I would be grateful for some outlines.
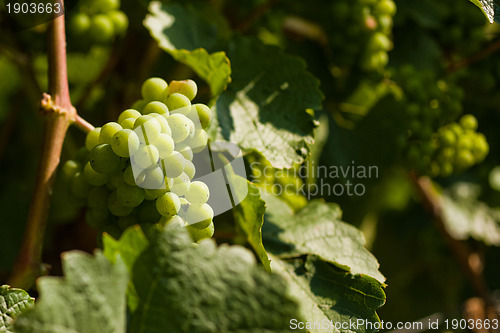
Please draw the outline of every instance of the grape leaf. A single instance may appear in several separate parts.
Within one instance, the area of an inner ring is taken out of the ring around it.
[[[229,61],[224,52],[215,52],[210,54],[206,51],[216,49],[221,42],[219,36],[224,37],[228,29],[222,18],[216,18],[221,15],[201,5],[196,7],[187,5],[183,7],[177,4],[163,4],[157,0],[150,3],[149,12],[144,21],[144,26],[149,30],[152,37],[158,42],[159,46],[176,60],[192,68],[195,73],[209,84],[213,96],[217,96],[224,90],[231,79],[231,69]]]
[[[269,258],[262,242],[262,228],[264,221],[264,216],[266,208],[265,202],[261,199],[259,187],[245,179],[245,183],[248,187],[248,195],[241,203],[234,208],[233,212],[235,220],[245,235],[248,242],[252,247],[261,261],[264,267],[267,271],[271,270]],[[240,177],[234,174],[233,173],[230,177]],[[233,182],[233,184],[241,184],[238,182]]]
[[[265,198],[268,208],[263,230],[264,244],[268,251],[282,258],[287,258],[305,254],[313,254],[328,262],[355,275],[361,274],[369,276],[383,283],[386,279],[378,270],[379,265],[376,259],[364,246],[365,240],[361,232],[353,226],[341,221],[341,211],[338,205],[317,200],[312,201],[304,208],[293,215],[287,209],[283,207],[284,203],[278,201]]]
[[[470,1],[481,9],[490,22],[491,23],[496,22],[500,22],[500,6],[499,8],[500,1],[496,0],[470,0]]]
[[[500,210],[491,208],[485,203],[478,200],[479,191],[476,191],[473,184],[467,183],[458,183],[443,193],[441,200],[445,225],[449,233],[456,239],[464,240],[470,237],[483,242],[488,245],[500,246]]]
[[[112,265],[100,251],[93,256],[79,251],[72,251],[63,254],[62,262],[65,278],[51,277],[41,277],[37,282],[40,298],[33,309],[18,317],[15,324],[15,333],[29,332],[46,333],[63,332],[94,333],[116,333],[125,332],[126,320],[126,289],[128,278],[124,264],[120,261]]]
[[[216,108],[221,134],[224,139],[237,144],[246,149],[255,149],[261,152],[275,168],[288,168],[294,164],[303,162],[309,153],[309,147],[313,142],[313,130],[315,126],[313,119],[306,109],[320,109],[323,96],[319,88],[319,81],[307,71],[305,62],[299,58],[287,55],[277,47],[266,45],[257,40],[243,37],[234,39],[229,46],[227,53],[233,68],[232,83],[216,102]]]
[[[131,274],[133,266],[137,258],[145,249],[149,243],[146,237],[139,226],[135,226],[127,229],[121,236],[119,240],[116,240],[108,234],[104,234],[103,239],[104,254],[110,262],[115,263],[118,257],[118,255],[122,259],[130,274]],[[132,281],[129,280],[127,294],[127,301],[129,309],[133,312],[138,306],[138,296]]]
[[[194,245],[185,228],[173,225],[167,225],[164,230],[152,235],[149,246],[139,257],[134,266],[132,279],[140,299],[139,308],[131,314],[130,332],[191,332],[289,332],[289,320],[297,316],[297,305],[286,293],[286,283],[279,275],[268,273],[256,265],[253,254],[242,247],[222,245],[218,248],[212,239],[202,240],[198,245]]]
[[[4,286],[0,286],[0,332],[5,333],[12,333],[14,332],[12,327],[15,319],[21,314],[32,308],[34,304],[34,299],[25,291],[21,289],[11,288],[7,285],[2,285]]]
[[[299,300],[301,316],[311,323],[328,323],[329,332],[368,332],[377,331],[371,327],[378,325],[380,321],[375,311],[385,303],[385,294],[379,282],[370,277],[358,275],[354,276],[337,268],[315,256],[307,256],[305,260],[300,259],[282,260],[272,256],[272,265],[273,271],[283,276],[289,283],[291,295]],[[308,330],[313,333],[321,333],[326,332],[325,327],[321,329],[317,327]],[[338,326],[345,325],[341,330],[332,328],[332,322]]]

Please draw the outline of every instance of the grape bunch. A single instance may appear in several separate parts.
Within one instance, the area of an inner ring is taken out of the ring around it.
[[[69,22],[69,31],[76,36],[99,43],[107,43],[117,36],[124,34],[128,27],[128,19],[125,13],[120,10],[120,0],[82,0],[78,5],[75,13],[70,13]]]
[[[86,221],[92,226],[109,232],[118,230],[122,231],[130,225],[149,223],[175,223],[186,226],[195,241],[212,236],[214,231],[213,210],[207,202],[209,198],[209,187],[201,181],[193,181],[196,171],[195,166],[192,162],[194,154],[206,149],[208,137],[206,131],[211,119],[211,109],[203,104],[190,104],[197,92],[197,85],[193,80],[173,81],[168,85],[162,78],[150,78],[143,83],[141,92],[143,99],[134,104],[136,108],[124,110],[119,116],[117,122],[110,122],[89,132],[86,137],[85,148],[75,160],[68,161],[63,167],[63,173],[71,177],[71,191],[75,196],[87,199]]]
[[[361,61],[361,68],[366,71],[379,71],[385,68],[388,62],[388,53],[392,48],[391,33],[393,21],[393,17],[396,12],[396,6],[393,0],[342,0],[331,2],[330,9],[331,23],[332,27],[328,31],[333,47],[332,51],[339,63],[339,67],[351,67]]]
[[[432,71],[420,71],[410,65],[402,65],[395,74],[395,78],[402,88],[404,93],[402,100],[403,111],[401,124],[405,131],[399,142],[400,148],[404,150],[405,161],[411,169],[415,170],[422,174],[428,174],[432,176],[448,176],[455,172],[460,172],[482,161],[485,157],[489,149],[488,144],[483,134],[477,132],[477,119],[471,114],[462,116],[457,123],[456,120],[462,112],[463,91],[454,82],[452,77],[447,80],[438,79]]]

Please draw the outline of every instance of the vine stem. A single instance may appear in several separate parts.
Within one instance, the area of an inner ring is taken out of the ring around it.
[[[20,251],[16,260],[9,283],[13,286],[25,289],[29,289],[41,272],[41,256],[49,208],[50,198],[57,168],[59,164],[64,139],[69,126],[78,119],[76,111],[71,102],[69,92],[67,74],[65,26],[64,14],[54,18],[48,29],[49,57],[49,91],[51,95],[44,93],[41,102],[41,113],[44,118],[44,135],[35,188],[28,215],[27,223]],[[63,6],[63,0],[55,0],[61,3]],[[83,124],[78,127],[85,127]]]

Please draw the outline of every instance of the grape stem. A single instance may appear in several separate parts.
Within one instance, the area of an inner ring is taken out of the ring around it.
[[[437,228],[445,240],[453,254],[479,296],[483,299],[485,306],[490,309],[494,309],[494,302],[483,275],[482,270],[483,265],[481,260],[477,253],[473,253],[469,248],[466,243],[456,239],[448,232],[445,225],[442,207],[439,193],[435,189],[429,177],[420,177],[413,173],[411,175],[412,181],[422,200],[423,205],[433,218]]]
[[[78,121],[76,109],[72,106],[69,93],[67,74],[65,26],[64,15],[60,15],[51,22],[48,31],[49,48],[48,46],[49,66],[48,74],[49,80],[49,90],[50,94],[44,93],[41,102],[40,112],[44,119],[44,135],[36,182],[20,251],[16,260],[9,283],[13,286],[28,289],[32,287],[36,278],[41,274],[41,259],[43,243],[48,216],[50,198],[57,168],[60,161],[60,157],[65,136],[69,127],[73,122],[77,122],[81,128],[92,126],[82,120]]]

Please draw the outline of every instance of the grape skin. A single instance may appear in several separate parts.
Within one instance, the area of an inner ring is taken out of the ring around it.
[[[212,221],[214,216],[213,209],[208,204],[204,203],[205,204],[199,205],[191,204],[187,210],[187,218],[188,224],[197,229],[204,229],[208,227]]]
[[[190,184],[190,185],[189,189],[186,194],[185,196],[187,200],[191,203],[196,205],[200,205],[205,203],[208,201],[210,194],[208,186],[204,183],[200,181],[195,181]]]
[[[135,152],[139,149],[140,143],[139,138],[135,132],[129,129],[122,129],[115,133],[112,139],[111,144],[113,150],[115,154],[121,157],[128,157],[135,154]]]
[[[176,215],[178,213],[181,204],[178,196],[172,192],[168,192],[157,198],[156,203],[156,208],[159,213],[163,216],[168,217]]]
[[[164,91],[168,88],[167,82],[160,78],[154,77],[146,80],[143,84],[141,88],[141,92],[143,99],[147,101],[151,101],[160,100],[162,96]]]
[[[107,144],[100,144],[92,149],[89,154],[90,163],[93,169],[98,172],[104,174],[110,174],[114,172],[118,168],[120,164],[120,159],[113,151],[111,145]]]

